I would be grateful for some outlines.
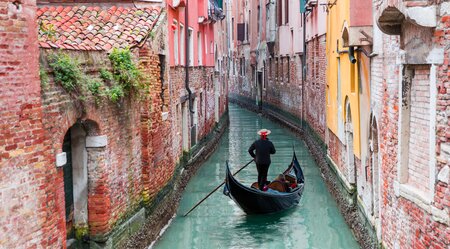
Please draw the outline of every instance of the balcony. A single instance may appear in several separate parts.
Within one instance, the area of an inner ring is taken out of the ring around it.
[[[403,1],[398,0],[394,2],[386,1],[380,4],[375,12],[377,24],[381,31],[389,35],[397,35],[400,39],[400,48],[405,51],[405,56],[402,57],[402,62],[406,64],[419,65],[433,63],[439,64],[443,59],[443,49],[434,45],[432,40],[434,30],[438,23],[437,19],[441,5],[435,1],[421,1],[417,0]]]
[[[221,20],[222,20],[226,17],[225,16],[223,9],[223,4],[222,0],[209,0],[208,7],[208,18],[214,22]]]
[[[385,33],[391,35],[401,35],[402,27],[408,22],[413,24],[419,27],[426,28],[432,28],[436,27],[437,23],[436,17],[438,12],[439,7],[435,4],[432,3],[423,5],[422,1],[399,1],[393,4],[391,4],[387,1],[381,4],[378,9],[376,18],[379,28]],[[417,3],[422,3],[420,5]]]

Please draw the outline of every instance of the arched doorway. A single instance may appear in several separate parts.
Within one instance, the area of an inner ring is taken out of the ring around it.
[[[356,184],[356,171],[354,159],[353,146],[353,129],[351,113],[350,103],[347,97],[345,107],[346,105],[346,115],[345,130],[346,152],[347,171],[348,179],[350,184]]]
[[[97,133],[98,127],[96,123],[92,121],[84,121],[82,122],[78,122],[68,129],[64,137],[62,148],[63,152],[66,153],[66,163],[63,167],[65,205],[65,211],[67,238],[69,240],[75,239],[76,234],[80,236],[76,239],[84,239],[83,237],[88,235],[88,151],[86,148],[86,140],[88,135],[92,135]]]
[[[65,203],[65,211],[66,231],[67,239],[74,238],[75,234],[74,227],[74,208],[73,185],[73,176],[72,153],[72,138],[71,134],[70,129],[66,132],[63,143],[62,151],[66,153],[66,158],[67,162],[63,167],[64,185]]]
[[[380,177],[379,154],[378,129],[376,118],[372,118],[370,129],[370,135],[369,139],[370,149],[369,147],[370,153],[370,177],[371,175],[370,181],[372,189],[372,202],[371,208],[373,218],[374,216],[375,225],[379,239],[381,234],[380,227],[381,229],[380,218]]]

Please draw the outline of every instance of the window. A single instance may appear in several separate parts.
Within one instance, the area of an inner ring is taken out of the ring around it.
[[[271,80],[273,76],[272,74],[273,62],[272,58],[269,58],[269,65],[268,76],[269,80]]]
[[[178,48],[179,44],[178,39],[179,38],[178,35],[177,23],[174,19],[173,24],[173,25],[175,28],[173,31],[173,37],[174,35],[173,43],[173,47],[174,65],[178,65],[179,63],[179,52]]]
[[[277,26],[281,26],[282,24],[282,0],[278,0],[277,3]]]
[[[188,44],[189,48],[188,59],[188,65],[190,66],[194,66],[194,44],[193,31],[190,27],[188,30]]]
[[[267,76],[266,71],[267,73],[266,63],[267,62],[263,61],[263,73],[264,71],[263,80],[263,87],[264,91],[266,89],[267,81]]]
[[[245,35],[245,40],[243,41],[248,41],[249,37],[249,25],[247,22],[245,25],[246,32]]]
[[[203,101],[204,103],[203,98],[203,92],[201,92],[200,95],[200,105],[199,112],[200,116],[203,116],[203,110],[202,112],[203,106]]]
[[[244,76],[245,72],[245,58],[240,58],[240,75],[243,76]]]
[[[180,65],[185,65],[185,34],[184,27],[181,23],[180,25]]]
[[[283,61],[283,57],[280,57],[279,66],[279,71],[280,69],[279,75],[279,79],[280,83],[283,83],[284,79],[283,68],[284,64]]]
[[[279,82],[278,81],[278,76],[279,78],[278,71],[279,73],[278,66],[279,62],[278,64],[279,57],[275,58],[275,81]]]
[[[202,34],[203,33],[199,32],[197,34],[197,41],[198,49],[197,47],[198,57],[198,65],[201,66],[202,64],[202,56],[203,52],[202,45]]]
[[[285,24],[288,24],[289,22],[289,0],[285,0],[284,2],[285,18]]]
[[[248,31],[249,29],[248,33],[248,37],[247,37],[248,39],[246,40],[250,41],[251,39],[252,34],[251,30],[252,32],[251,27],[252,29],[251,22],[251,10],[249,10],[248,19]]]
[[[234,40],[234,17],[232,18],[231,31],[231,38],[233,42]]]
[[[291,32],[291,53],[294,54],[294,49],[295,51],[294,47],[294,43],[295,45],[294,40],[294,34],[292,29]]]
[[[286,78],[287,76],[286,82],[289,83],[290,81],[290,58],[289,56],[285,58],[287,58],[287,73]]]
[[[211,53],[214,53],[214,46],[213,41],[210,41],[210,49]]]
[[[257,31],[259,35],[260,29],[260,7],[258,4],[257,9]]]
[[[240,41],[244,41],[246,40],[245,25],[244,23],[238,23],[237,26],[237,40]]]
[[[436,94],[436,80],[429,76],[436,75],[436,66],[422,65],[406,65],[403,71],[403,76],[401,84],[401,97],[400,101],[402,110],[400,117],[399,132],[399,149],[400,169],[398,179],[400,186],[400,194],[416,203],[431,204],[434,194],[436,162],[434,159],[435,155],[435,126],[432,120],[436,119],[436,109],[435,98],[430,97]]]
[[[206,31],[204,35],[205,52],[206,56],[208,54],[208,50],[207,41],[208,41]]]

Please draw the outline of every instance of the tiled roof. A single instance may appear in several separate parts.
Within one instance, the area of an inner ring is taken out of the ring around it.
[[[45,7],[38,9],[37,13],[39,25],[39,45],[43,48],[55,48],[77,50],[101,50],[108,51],[114,47],[133,47],[138,45],[148,37],[159,17],[161,12],[160,7],[150,8],[126,8],[114,6],[108,9],[102,9],[98,7],[74,6],[59,7]]]

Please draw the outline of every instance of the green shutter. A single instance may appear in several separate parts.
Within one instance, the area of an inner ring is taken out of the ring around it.
[[[306,6],[307,0],[300,0],[300,11],[301,13],[305,13],[306,11]]]

